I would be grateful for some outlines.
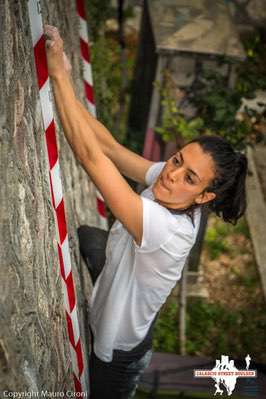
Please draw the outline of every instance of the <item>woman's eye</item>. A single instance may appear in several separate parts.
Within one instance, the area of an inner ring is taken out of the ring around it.
[[[188,176],[187,174],[186,179],[189,184],[194,184],[194,182],[192,178],[191,178],[189,174]]]
[[[174,164],[179,165],[180,163],[180,162],[177,157],[173,157],[173,162]]]

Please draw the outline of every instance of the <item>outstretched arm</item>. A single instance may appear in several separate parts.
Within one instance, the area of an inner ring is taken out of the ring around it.
[[[118,143],[105,126],[91,115],[81,102],[77,100],[77,104],[87,124],[94,132],[100,145],[102,150],[108,158],[112,160],[122,174],[141,184],[145,185],[145,176],[147,171],[154,162],[150,161],[128,149],[122,145]],[[64,70],[70,74],[72,67],[65,53],[63,53],[64,66]]]
[[[63,58],[63,42],[57,30],[57,29],[46,25],[45,31],[50,40],[47,40],[47,54],[49,74],[52,79],[56,105],[60,120],[62,124],[65,135],[75,155],[100,191],[115,217],[119,219],[134,238],[137,244],[141,244],[143,227],[142,222],[142,201],[139,195],[136,194],[127,183],[111,160],[105,154],[102,150],[99,144],[93,129],[88,124],[77,103],[75,95],[68,73],[64,71]]]
[[[154,162],[150,161],[128,149],[116,141],[112,135],[104,125],[93,117],[79,101],[77,100],[78,105],[81,112],[85,119],[88,126],[93,129],[96,135],[98,141],[105,155],[111,159],[118,169],[122,174],[141,184],[145,185],[145,176],[147,171]]]

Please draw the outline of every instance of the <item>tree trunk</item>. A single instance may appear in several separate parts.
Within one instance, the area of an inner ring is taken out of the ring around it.
[[[1,185],[0,192],[0,263],[0,397],[4,396],[2,391],[36,391],[47,390],[53,392],[73,389],[73,382],[58,262],[55,225],[50,196],[48,181],[48,168],[32,47],[27,7],[27,1],[0,0],[0,24],[1,28],[0,97],[0,157],[1,161],[0,174]],[[84,330],[91,287],[87,271],[81,264],[77,241],[76,228],[83,223],[98,226],[99,222],[96,210],[95,190],[85,173],[77,164],[64,138],[63,132],[57,126],[57,133],[71,256],[78,300],[78,308],[83,345],[86,356],[88,352],[84,336],[88,337],[88,331]],[[77,93],[83,93],[81,66],[79,53],[78,21],[76,16],[75,1],[62,0],[58,2],[45,0],[41,2],[43,13],[43,21],[58,27],[65,41],[65,50],[70,57],[73,67],[73,78]]]

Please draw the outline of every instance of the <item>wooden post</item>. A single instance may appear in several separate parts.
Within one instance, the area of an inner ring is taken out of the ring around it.
[[[179,297],[179,328],[180,354],[185,356],[186,352],[186,315],[187,293],[187,274],[188,264],[187,261],[184,267],[180,284]]]

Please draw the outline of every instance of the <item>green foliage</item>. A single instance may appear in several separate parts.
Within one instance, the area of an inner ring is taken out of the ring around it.
[[[193,92],[189,97],[191,102],[196,106],[198,112],[204,121],[205,128],[214,134],[217,134],[222,136],[235,147],[243,147],[242,143],[245,143],[250,132],[250,125],[246,120],[240,121],[236,119],[236,114],[241,104],[242,94],[235,89],[228,87],[227,78],[217,71],[203,70],[202,75],[197,84]]]
[[[105,25],[107,18],[117,18],[116,9],[111,7],[110,2],[104,1],[100,3],[94,0],[90,5],[90,20],[89,25],[93,32],[94,41],[92,43],[91,52],[95,96],[97,107],[97,118],[109,129],[119,142],[123,143],[125,139],[129,96],[129,89],[133,74],[135,51],[130,41],[126,43],[125,56],[122,65],[121,60],[121,48],[119,44],[118,32],[108,31]],[[133,13],[132,7],[127,7],[124,11],[124,19],[132,17]],[[123,82],[127,82],[123,87]],[[122,108],[120,103],[124,103]]]
[[[112,12],[111,3],[109,0],[101,0],[99,3],[99,0],[90,0],[88,1],[87,2],[87,11],[89,23],[90,32],[93,40],[95,40],[100,36],[104,26],[105,21],[112,16]]]
[[[258,282],[258,277],[257,273],[250,273],[246,274],[240,273],[240,271],[236,268],[232,267],[231,270],[232,274],[234,274],[238,279],[238,284],[240,284],[245,287],[245,288],[250,290],[252,289],[256,289]]]
[[[236,225],[226,224],[229,230],[229,232],[232,232],[236,234],[241,234],[246,238],[250,238],[250,234],[248,225],[246,219],[243,217],[239,219]]]
[[[164,141],[174,140],[179,133],[186,140],[184,141],[189,141],[198,136],[200,130],[203,126],[203,120],[200,118],[195,118],[187,120],[182,112],[177,108],[175,99],[168,96],[167,93],[167,89],[163,91],[163,95],[162,106],[164,107],[164,111],[162,117],[162,127],[158,127],[155,129],[157,133],[161,134]]]
[[[260,351],[264,344],[264,330],[266,323],[266,316],[263,310],[263,304],[258,304],[256,312],[252,311],[248,306],[242,309],[230,311],[225,307],[219,304],[208,303],[201,299],[190,299],[188,306],[188,317],[187,321],[188,341],[187,351],[191,354],[203,353],[207,355],[214,356],[217,354],[226,353],[239,358],[248,352],[253,353],[254,357],[261,356]]]
[[[120,115],[120,98],[122,89],[122,81],[121,76],[123,72],[120,61],[120,47],[118,43],[114,38],[102,35],[95,41],[91,49],[94,85],[94,90],[96,98],[97,110],[97,117],[112,133],[118,141],[127,146],[128,143],[124,142],[125,138],[129,95],[128,89],[131,83],[131,78],[134,66],[132,57],[128,56],[126,59],[126,68],[128,76],[127,88],[125,88],[124,99],[125,105],[124,112]],[[141,153],[142,149],[140,148],[130,148],[134,151],[135,149]]]
[[[258,31],[253,34],[247,37],[243,42],[245,49],[247,59],[246,59],[245,63],[240,65],[238,69],[238,82],[237,80],[236,90],[246,97],[252,97],[255,89],[266,90],[266,77],[265,70],[266,50],[266,46],[265,41],[263,37],[263,32]]]
[[[188,118],[177,106],[175,97],[171,95],[172,90],[167,81],[166,88],[161,89],[162,99],[161,103],[163,108],[161,126],[156,128],[156,132],[160,134],[165,142],[169,141],[181,136],[185,143],[202,134],[215,134],[220,135],[227,139],[233,146],[241,148],[250,130],[249,124],[245,121],[240,121],[235,119],[235,115],[241,104],[241,95],[236,91],[228,87],[225,77],[218,72],[205,70],[195,86],[191,92],[187,94],[187,99],[197,108],[197,116]]]
[[[231,356],[241,358],[249,352],[253,354],[254,358],[260,359],[262,355],[261,350],[264,346],[264,330],[266,326],[266,317],[263,303],[258,303],[255,312],[252,305],[233,311],[218,303],[212,303],[200,298],[189,298],[188,302],[186,324],[187,335],[186,350],[189,355],[201,355],[215,357],[223,353],[227,353]],[[179,349],[178,334],[178,309],[175,302],[169,301],[166,305],[158,320],[154,331],[153,346],[154,351],[178,353]]]
[[[224,319],[224,313],[222,309],[215,304],[209,304],[205,303],[201,300],[190,300],[188,304],[187,323],[187,329],[188,335],[187,346],[187,350],[189,354],[196,354],[202,352],[202,349],[208,345],[210,341],[210,336],[212,333],[212,338],[216,336],[217,338],[217,323],[220,319]],[[216,344],[222,349],[217,351],[223,354],[224,339],[222,333],[221,339],[217,340]],[[206,337],[208,337],[207,343],[206,341]],[[213,340],[211,344],[214,344]],[[216,345],[213,345],[214,349]]]
[[[208,228],[205,235],[204,242],[209,252],[210,257],[212,260],[218,258],[221,253],[227,253],[231,250],[228,244],[225,240],[226,235],[227,236],[228,232],[227,225],[224,223],[217,226]]]
[[[178,326],[177,303],[172,301],[172,302],[169,301],[157,320],[156,323],[153,336],[153,351],[172,352],[177,352],[178,346]]]
[[[94,88],[96,96],[97,112],[97,118],[115,134],[114,127],[114,115],[118,112],[119,106],[119,99],[121,84],[120,74],[121,74],[119,63],[117,61],[119,58],[119,45],[113,40],[101,35],[94,43],[91,49],[94,83]]]
[[[211,260],[217,259],[221,254],[237,255],[238,253],[242,253],[243,249],[239,246],[234,246],[229,243],[228,237],[236,235],[242,235],[246,238],[250,238],[249,229],[246,221],[243,216],[236,225],[227,224],[222,221],[218,218],[216,218],[216,222],[211,226],[208,226],[205,234],[204,241],[205,248],[207,249],[209,256]]]

